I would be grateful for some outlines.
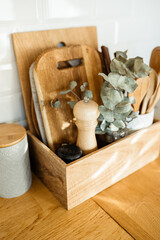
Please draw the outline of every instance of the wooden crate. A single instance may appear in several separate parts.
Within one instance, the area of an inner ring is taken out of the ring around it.
[[[76,206],[108,187],[122,179],[154,160],[159,156],[160,142],[160,121],[147,128],[136,132],[122,139],[85,156],[69,164],[65,164],[59,157],[32,134],[28,131],[28,135],[30,150],[30,155],[32,160],[33,168],[36,174],[43,182],[54,194],[67,209],[70,209]]]
[[[81,28],[53,30],[39,32],[23,33],[14,34],[13,39],[18,68],[26,112],[29,125],[28,138],[32,168],[36,174],[64,206],[65,208],[70,209],[74,207],[93,196],[99,192],[117,182],[155,159],[159,156],[160,142],[160,122],[155,123],[150,127],[136,132],[103,148],[100,149],[77,160],[69,164],[67,164],[62,160],[36,137],[31,112],[31,93],[28,73],[29,68],[32,63],[44,49],[56,46],[58,42],[65,41],[68,45],[73,44],[87,44],[96,48],[97,50],[97,44],[96,27],[91,27],[87,28]]]

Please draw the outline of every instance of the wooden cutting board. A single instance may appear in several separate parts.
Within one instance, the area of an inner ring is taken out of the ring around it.
[[[12,39],[14,47],[18,69],[21,85],[24,103],[26,115],[30,131],[36,136],[36,133],[32,119],[31,108],[31,91],[29,77],[29,69],[31,65],[42,52],[47,49],[52,48],[57,46],[59,42],[64,42],[67,46],[79,44],[86,44],[91,46],[96,49],[98,48],[97,39],[97,31],[95,25],[90,27],[84,27],[72,28],[60,29],[41,31],[26,32],[20,33],[16,33],[12,34]]]
[[[93,100],[100,104],[100,91],[103,79],[97,73],[102,72],[101,61],[98,52],[93,48],[89,46],[85,45],[76,45],[78,46],[73,46],[61,48],[56,48],[49,50],[45,52],[36,60],[34,68],[34,77],[38,96],[44,125],[49,147],[54,151],[61,143],[73,143],[76,141],[77,131],[74,123],[73,122],[73,115],[72,110],[67,103],[67,101],[77,100],[71,92],[65,95],[59,95],[60,91],[63,91],[69,89],[69,83],[73,80],[77,82],[77,86],[75,90],[76,94],[81,97],[80,85],[84,83],[84,82],[88,82],[88,87],[93,93]],[[82,63],[80,66],[60,69],[57,68],[57,64],[60,62],[67,61],[74,59],[81,59]],[[61,107],[59,109],[50,107],[51,100],[56,101],[56,99],[60,99],[61,103]]]

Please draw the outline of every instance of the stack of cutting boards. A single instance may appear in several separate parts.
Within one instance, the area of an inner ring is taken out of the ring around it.
[[[73,94],[69,93],[64,95],[60,95],[60,92],[69,89],[69,84],[72,80],[77,82],[77,86],[74,92],[81,98],[80,86],[85,82],[89,83],[88,84],[88,88],[93,92],[93,98],[96,102],[100,103],[100,91],[102,82],[101,78],[98,77],[98,73],[102,71],[101,66],[101,61],[98,52],[93,48],[89,46],[83,45],[76,45],[68,47],[60,48],[54,48],[43,53],[37,59],[34,65],[34,77],[43,121],[46,135],[49,147],[53,150],[63,143],[73,143],[76,141],[77,133],[76,127],[73,121],[73,117],[72,110],[67,103],[69,101],[73,101],[77,100]],[[82,64],[78,66],[74,67],[68,67],[60,69],[58,67],[58,63],[62,62],[66,62],[69,60],[73,60],[76,59],[81,59]],[[51,107],[51,101],[55,102],[58,98],[61,103],[60,108]]]
[[[32,63],[32,68],[30,72],[30,77],[33,77],[38,101],[39,113],[38,118],[42,118],[45,133],[49,147],[54,151],[61,143],[72,143],[76,141],[77,131],[74,123],[73,122],[73,116],[71,108],[67,103],[68,101],[77,100],[71,93],[64,95],[60,95],[60,92],[69,89],[69,84],[72,80],[77,82],[77,86],[75,89],[76,94],[81,97],[80,87],[84,82],[88,82],[88,89],[92,90],[93,94],[93,99],[100,104],[100,97],[99,95],[102,83],[102,79],[97,73],[102,72],[101,61],[97,48],[96,27],[89,27],[87,28],[77,28],[45,31],[29,33],[23,33],[13,34],[13,40],[17,61],[26,112],[30,130],[35,135],[43,135],[39,133],[37,121],[37,115],[35,114],[34,107],[37,103],[33,105],[33,101],[35,100],[35,94],[32,99],[32,95],[27,89],[31,89],[31,85],[27,78],[28,74],[26,74]],[[79,66],[67,67],[59,69],[59,63],[65,62],[79,58],[81,63]],[[51,107],[50,102],[55,100],[60,99],[61,105],[59,109]],[[57,48],[56,47],[61,41],[66,43],[67,47]]]

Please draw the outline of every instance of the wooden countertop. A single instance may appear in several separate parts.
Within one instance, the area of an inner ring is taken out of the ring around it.
[[[78,206],[69,211],[65,210],[48,189],[33,175],[33,184],[29,191],[25,194],[19,197],[12,199],[4,199],[0,198],[0,239],[11,240],[15,239],[26,240],[39,240],[43,239],[46,240],[50,239],[59,240],[75,240],[80,239],[93,240],[120,239],[124,240],[133,239],[141,239],[145,240],[160,239],[160,159],[158,159],[116,184],[100,193]]]

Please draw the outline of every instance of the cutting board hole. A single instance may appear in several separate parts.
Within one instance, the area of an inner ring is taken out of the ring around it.
[[[70,68],[77,67],[83,65],[83,58],[76,58],[78,59],[73,59],[65,61],[61,61],[57,63],[57,69],[61,70],[62,69]]]
[[[67,45],[63,42],[59,42],[57,46],[59,48],[66,46]]]

